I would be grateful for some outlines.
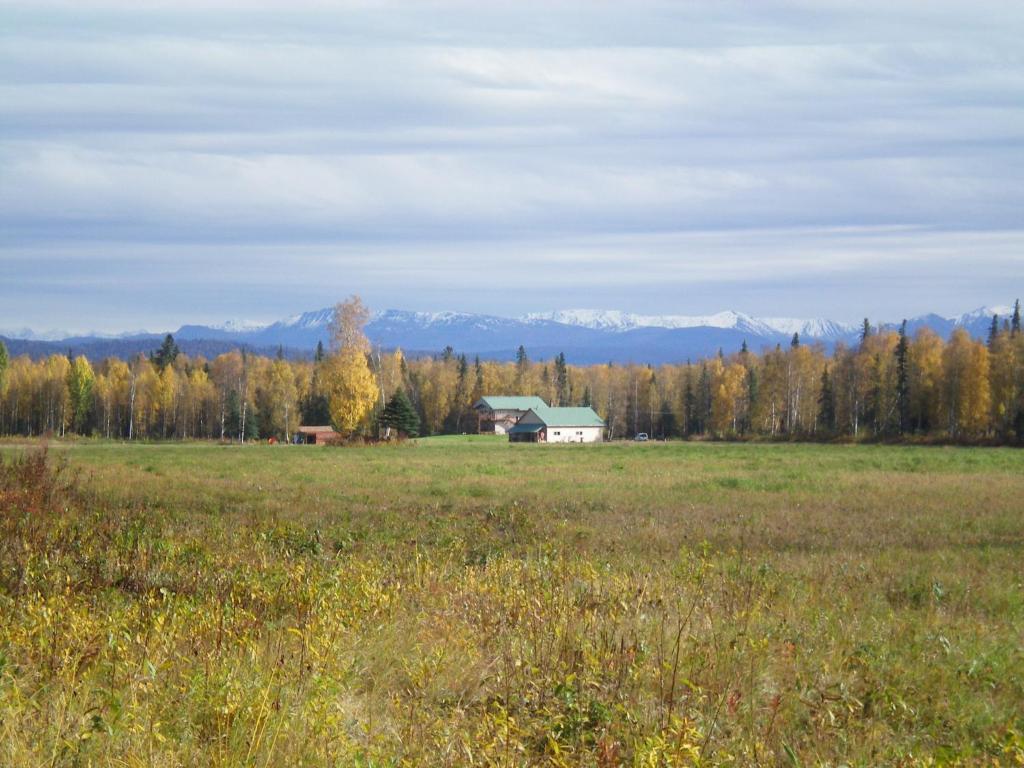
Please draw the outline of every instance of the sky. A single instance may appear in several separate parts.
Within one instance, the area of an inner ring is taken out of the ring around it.
[[[371,307],[482,312],[506,316],[577,306],[647,313],[704,314],[729,308],[755,315],[887,320],[929,312],[951,315],[1024,296],[1024,3],[991,1],[709,2],[533,2],[357,2],[241,0],[0,0],[0,328],[127,331],[233,319],[271,321],[359,294]]]

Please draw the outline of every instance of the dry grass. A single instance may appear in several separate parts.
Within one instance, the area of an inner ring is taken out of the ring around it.
[[[851,765],[1024,763],[1024,452],[992,449],[669,444],[565,447],[510,446],[497,440],[431,439],[413,448],[311,449],[85,443],[52,449],[49,464],[15,459],[12,447],[0,480],[0,765]],[[67,456],[69,469],[55,470],[53,454]]]

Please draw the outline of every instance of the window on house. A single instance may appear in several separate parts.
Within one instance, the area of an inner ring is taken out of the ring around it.
[[[560,431],[555,431],[554,430],[553,435],[558,436],[560,435]]]

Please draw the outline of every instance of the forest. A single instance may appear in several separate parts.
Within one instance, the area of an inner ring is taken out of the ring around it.
[[[987,341],[980,341],[959,329],[947,340],[925,328],[914,333],[878,329],[865,320],[859,343],[831,350],[799,340],[758,351],[747,349],[674,365],[572,365],[562,354],[551,360],[533,360],[522,346],[514,363],[471,360],[450,347],[431,357],[408,358],[399,350],[374,349],[361,331],[369,314],[357,296],[338,305],[329,348],[319,347],[313,360],[291,360],[237,350],[208,359],[181,354],[170,335],[159,349],[128,361],[54,355],[35,361],[26,356],[10,358],[0,342],[0,433],[14,435],[76,435],[135,440],[192,439],[291,441],[300,424],[331,425],[348,438],[374,438],[380,434],[388,402],[407,398],[419,416],[419,434],[458,434],[478,429],[472,405],[481,395],[533,394],[555,405],[591,405],[606,422],[611,440],[646,432],[653,438],[898,440],[922,438],[966,442],[1020,443],[1024,438],[1024,349],[1019,300],[1011,318],[993,317]]]

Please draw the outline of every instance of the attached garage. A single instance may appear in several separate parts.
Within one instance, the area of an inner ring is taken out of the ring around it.
[[[593,409],[588,407],[550,407],[545,406],[532,408],[524,414],[514,426],[508,430],[510,442],[583,443],[599,442],[603,440],[605,424]]]

